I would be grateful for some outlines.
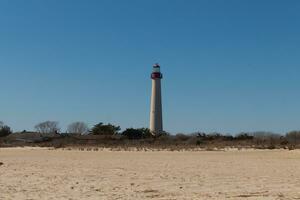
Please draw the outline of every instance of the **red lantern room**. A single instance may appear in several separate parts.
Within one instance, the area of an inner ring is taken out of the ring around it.
[[[162,79],[163,77],[161,72],[160,71],[160,66],[157,62],[153,67],[153,70],[151,76],[152,79]]]

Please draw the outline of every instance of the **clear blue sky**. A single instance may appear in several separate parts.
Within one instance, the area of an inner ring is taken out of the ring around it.
[[[0,119],[13,127],[16,131],[26,129],[31,131],[36,123],[46,120],[57,120],[64,129],[70,122],[81,120],[91,125],[100,122],[119,124],[122,128],[131,127],[147,127],[149,118],[151,80],[150,75],[152,64],[159,61],[164,75],[163,85],[164,123],[165,129],[173,133],[203,131],[237,132],[263,130],[281,133],[300,128],[300,1],[296,0],[130,0],[46,0],[1,0],[0,5],[0,83],[1,87],[0,106]]]

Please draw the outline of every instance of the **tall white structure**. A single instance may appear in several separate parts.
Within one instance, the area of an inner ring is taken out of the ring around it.
[[[151,75],[152,83],[152,92],[151,101],[150,120],[150,130],[153,135],[158,135],[162,133],[163,131],[163,125],[162,110],[162,106],[161,87],[161,80],[163,77],[162,73],[160,72],[160,68],[159,64],[155,64],[153,67],[153,70]]]

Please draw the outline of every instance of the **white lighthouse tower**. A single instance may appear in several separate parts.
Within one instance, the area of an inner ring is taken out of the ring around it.
[[[159,64],[156,64],[153,66],[153,70],[151,75],[152,83],[152,92],[151,101],[150,120],[150,132],[154,135],[158,135],[162,133],[163,131],[163,125],[162,110],[162,106],[161,87],[161,80],[163,77],[162,73],[160,71],[160,66]]]

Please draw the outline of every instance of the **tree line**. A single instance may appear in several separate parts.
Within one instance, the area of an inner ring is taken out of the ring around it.
[[[34,128],[37,133],[44,134],[55,134],[63,136],[72,135],[91,135],[114,136],[121,136],[128,139],[133,140],[145,139],[153,137],[148,128],[128,128],[121,132],[121,126],[110,124],[111,123],[105,124],[101,122],[95,125],[90,129],[86,123],[80,121],[69,124],[65,132],[61,132],[61,129],[58,121],[47,121],[36,124]],[[165,133],[160,136],[167,140],[178,141],[185,142],[192,141],[192,143],[200,144],[207,141],[232,141],[251,140],[258,144],[267,143],[271,145],[276,144],[284,145],[287,144],[291,144],[296,145],[300,144],[300,131],[292,131],[283,135],[277,134],[270,132],[264,132],[242,133],[235,135],[229,135],[218,133],[206,133],[200,132],[189,134],[173,134]],[[0,121],[0,137],[5,137],[13,133],[12,129],[7,125]],[[26,133],[25,129],[22,133]]]
[[[121,127],[119,126],[108,123],[109,124],[105,124],[101,122],[95,125],[90,129],[86,123],[80,121],[69,124],[65,132],[61,132],[61,129],[59,125],[59,122],[55,121],[45,121],[35,125],[34,128],[37,133],[44,134],[48,134],[71,135],[101,135],[106,136],[121,135],[126,137],[130,139],[137,139],[148,138],[152,136],[148,128],[128,128],[120,133]],[[6,125],[0,121],[0,137],[4,137],[9,135],[13,133],[10,127]],[[24,133],[28,132],[25,129],[23,132]]]

